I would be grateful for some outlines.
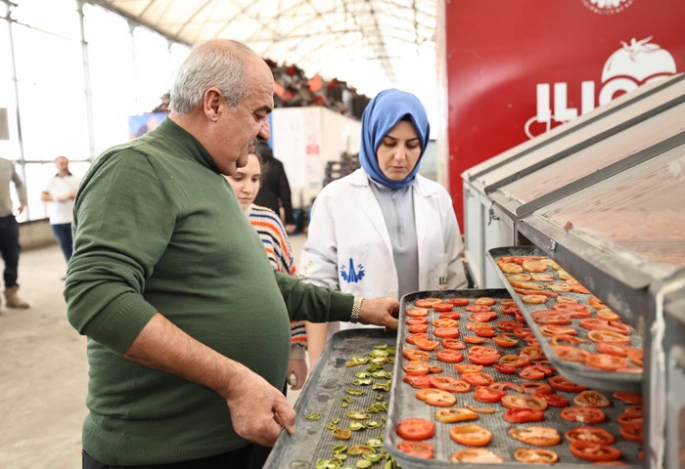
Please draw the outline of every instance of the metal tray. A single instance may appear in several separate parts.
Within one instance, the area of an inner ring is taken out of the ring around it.
[[[385,441],[386,449],[404,469],[450,469],[456,466],[448,460],[454,452],[468,448],[453,441],[448,434],[451,427],[461,424],[448,424],[435,421],[434,416],[436,409],[415,398],[416,390],[403,381],[403,366],[407,361],[402,355],[402,349],[408,345],[405,340],[408,334],[405,311],[413,306],[415,300],[431,297],[445,299],[460,297],[474,299],[484,296],[499,299],[512,298],[506,289],[484,289],[480,290],[458,290],[418,292],[405,295],[401,301],[400,325],[397,338],[397,350],[388,416]],[[481,425],[493,433],[492,441],[486,447],[504,459],[504,464],[461,463],[459,467],[469,467],[473,469],[502,469],[508,466],[520,468],[527,466],[516,461],[513,456],[517,448],[536,448],[513,439],[507,432],[513,426],[545,426],[557,429],[563,438],[561,444],[548,448],[558,453],[559,461],[553,466],[566,469],[589,468],[592,463],[575,458],[570,452],[568,443],[563,437],[564,432],[583,425],[560,418],[561,408],[549,407],[545,412],[545,421],[537,423],[509,424],[501,418],[506,410],[501,404],[484,404],[473,399],[473,387],[470,393],[456,394],[457,400],[455,407],[462,407],[466,404],[496,408],[497,412],[493,414],[479,414],[479,420],[463,423]],[[436,434],[426,442],[433,444],[435,450],[434,459],[429,460],[413,457],[397,450],[397,444],[402,440],[396,433],[397,424],[404,418],[423,418],[436,422]],[[596,425],[612,433],[617,438],[614,446],[622,451],[621,460],[636,469],[641,466],[638,456],[641,445],[622,439],[616,418],[629,406],[605,393],[612,402],[612,406],[604,409],[607,418],[602,424]],[[527,381],[515,375],[502,374],[492,367],[485,367],[483,371],[491,375],[498,381],[520,384]],[[460,377],[452,365],[433,358],[430,362],[443,368],[443,376]],[[453,309],[462,313],[459,323],[461,337],[472,332],[466,330],[469,313],[465,313],[464,306]],[[498,349],[502,355],[517,354],[526,344],[521,340],[519,346],[512,348],[500,348],[490,341],[484,344]],[[502,314],[499,302],[491,308],[499,315],[493,322],[512,320],[514,316]],[[569,400],[570,406],[576,393],[556,392]],[[440,313],[430,312],[428,320],[436,319]],[[466,352],[463,363],[469,363]]]
[[[328,341],[318,362],[308,379],[294,407],[297,413],[296,424],[296,433],[292,435],[282,431],[264,467],[266,469],[315,469],[317,459],[330,459],[333,455],[331,449],[338,444],[352,445],[363,444],[368,438],[384,436],[384,428],[367,429],[352,432],[352,438],[346,441],[336,440],[325,426],[334,418],[340,418],[342,423],[347,420],[346,413],[352,410],[363,410],[373,403],[377,394],[387,394],[386,401],[390,399],[390,394],[383,391],[371,391],[371,386],[362,387],[366,392],[361,396],[352,396],[355,402],[345,409],[341,407],[346,388],[356,388],[352,383],[355,373],[366,369],[360,366],[347,367],[346,363],[355,355],[365,356],[377,345],[387,344],[395,347],[396,332],[386,332],[380,328],[363,328],[346,330],[335,333]],[[323,416],[320,420],[312,421],[304,417],[313,412],[320,412]],[[359,457],[349,456],[345,463],[353,466]],[[392,365],[386,363],[383,370],[392,371]],[[373,419],[381,420],[380,414],[373,414]],[[377,463],[373,467],[383,467]]]
[[[551,298],[544,304],[536,305],[524,303],[514,289],[509,283],[506,277],[496,264],[496,260],[504,256],[540,256],[549,257],[535,246],[519,246],[515,247],[501,247],[488,250],[488,256],[495,265],[495,269],[523,315],[528,320],[528,325],[536,336],[544,352],[561,374],[573,382],[599,390],[632,392],[637,393],[642,392],[643,373],[612,372],[592,369],[583,364],[560,360],[549,345],[548,338],[541,333],[537,325],[531,318],[532,313],[539,310],[551,309],[557,302]],[[643,337],[631,327],[631,341],[630,346],[636,348],[643,348]],[[587,303],[592,294],[581,294],[570,292],[561,295],[572,297],[592,310]],[[587,339],[587,330],[579,326],[580,319],[572,319],[568,326],[577,329],[577,337]],[[588,340],[589,344],[581,344],[577,347],[596,353],[594,344]],[[556,272],[549,266],[547,274]],[[545,285],[545,283],[532,281],[530,282]],[[592,317],[596,317],[593,311]]]

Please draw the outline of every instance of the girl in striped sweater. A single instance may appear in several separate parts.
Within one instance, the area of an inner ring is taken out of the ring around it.
[[[253,153],[248,156],[248,163],[243,167],[238,169],[234,175],[226,177],[234,191],[251,224],[257,232],[265,248],[268,257],[275,270],[295,276],[296,268],[290,245],[288,241],[285,229],[278,215],[269,208],[262,207],[252,204],[259,190],[262,173],[262,161],[259,155]],[[290,359],[287,376],[292,390],[301,389],[307,377],[307,367],[304,353],[307,342],[304,321],[291,322],[291,348]]]

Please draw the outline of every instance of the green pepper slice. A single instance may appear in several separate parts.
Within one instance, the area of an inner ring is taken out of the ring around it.
[[[341,444],[337,445],[336,445],[332,448],[332,452],[335,454],[343,453],[347,451],[347,445]]]
[[[311,420],[319,420],[321,419],[323,415],[321,413],[317,412],[313,412],[305,416],[306,419]]]
[[[360,430],[365,429],[365,427],[364,423],[356,421],[352,421],[349,425],[349,430],[356,431]]]
[[[365,454],[376,454],[376,450],[373,448],[369,446],[365,445],[354,445],[348,449],[348,454],[353,456]]]
[[[363,412],[359,411],[351,411],[346,414],[348,418],[358,420],[363,420],[369,418],[369,415]]]
[[[339,428],[336,428],[333,432],[334,439],[335,438],[339,440],[346,440],[350,439],[352,434],[351,430]]]

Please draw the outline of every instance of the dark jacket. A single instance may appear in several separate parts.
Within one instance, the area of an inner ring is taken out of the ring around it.
[[[266,170],[262,180],[260,190],[254,202],[257,205],[269,208],[280,215],[280,206],[283,207],[285,214],[285,224],[295,224],[292,207],[290,186],[282,162],[274,157],[271,149],[265,144],[260,144],[257,150],[262,158],[266,166]]]

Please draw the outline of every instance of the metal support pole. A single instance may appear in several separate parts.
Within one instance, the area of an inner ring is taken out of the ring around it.
[[[89,145],[89,149],[88,160],[92,161],[96,158],[95,149],[94,122],[93,114],[92,93],[89,60],[88,44],[85,37],[84,18],[83,8],[84,4],[84,0],[77,0],[77,9],[79,16],[79,22],[81,43],[83,67],[84,79],[84,88],[86,103],[87,121]]]

